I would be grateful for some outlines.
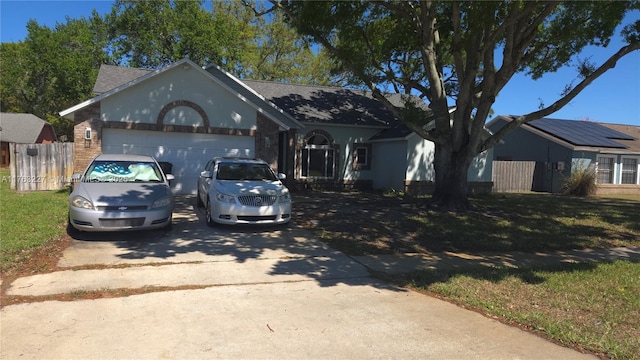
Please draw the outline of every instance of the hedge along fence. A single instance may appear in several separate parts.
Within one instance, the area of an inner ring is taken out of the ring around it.
[[[73,173],[74,143],[28,144],[22,144],[10,143],[10,154],[11,158],[10,171],[10,179],[2,179],[2,181],[11,181],[11,189],[19,191],[59,190],[70,184]]]

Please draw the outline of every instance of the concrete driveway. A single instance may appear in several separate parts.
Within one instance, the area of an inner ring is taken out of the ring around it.
[[[294,224],[286,228],[207,228],[202,209],[195,209],[195,197],[180,197],[174,215],[174,227],[169,231],[115,234],[88,234],[68,248],[58,264],[67,270],[17,279],[8,291],[9,295],[40,296],[96,290],[155,287],[160,291],[134,296],[72,301],[44,301],[8,306],[0,310],[1,331],[0,359],[97,359],[330,358],[547,359],[594,358],[554,344],[536,336],[442,301],[372,279],[365,268],[351,258],[328,247]]]

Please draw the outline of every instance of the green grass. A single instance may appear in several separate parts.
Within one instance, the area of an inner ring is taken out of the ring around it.
[[[472,210],[463,213],[439,211],[427,205],[430,198],[365,193],[340,196],[318,193],[309,204],[296,204],[305,211],[299,221],[332,247],[352,255],[445,251],[527,251],[550,251],[574,249],[640,246],[640,195],[631,195],[620,198],[562,196],[545,194],[488,194],[471,198]]]
[[[46,245],[59,239],[66,231],[66,222],[68,210],[68,202],[69,190],[29,192],[19,193],[10,189],[9,170],[0,170],[0,201],[1,205],[0,210],[0,266],[3,272],[14,267],[29,257],[32,252]]]
[[[544,333],[552,339],[568,346],[573,346],[616,359],[640,359],[640,263],[627,261],[616,261],[611,263],[585,264],[566,264],[550,268],[538,266],[525,269],[497,268],[452,273],[429,271],[414,274],[404,283],[416,289],[436,294],[451,301],[471,307],[500,318],[507,323],[514,323]]]
[[[476,210],[464,214],[446,213],[430,210],[413,215],[409,220],[419,224],[416,228],[423,236],[436,243],[447,243],[454,248],[473,251],[530,251],[614,247],[619,246],[640,245],[640,200],[616,199],[597,197],[576,197],[541,194],[490,194],[476,197],[471,200]]]

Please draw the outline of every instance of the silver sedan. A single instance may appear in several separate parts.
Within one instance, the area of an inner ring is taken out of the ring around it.
[[[171,225],[174,202],[169,183],[174,177],[169,174],[165,175],[156,160],[150,156],[114,154],[103,154],[96,157],[89,165],[83,174],[74,174],[74,178],[77,182],[69,198],[69,223],[73,228],[84,231],[115,231],[163,228]]]
[[[281,181],[285,178],[284,174],[275,174],[266,162],[256,159],[230,158],[215,158],[210,160],[201,173],[198,182],[198,205],[206,207],[207,223],[210,227],[216,224],[287,224],[291,219],[291,199],[289,191]]]

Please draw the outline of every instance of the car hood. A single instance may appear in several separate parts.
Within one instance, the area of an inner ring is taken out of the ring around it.
[[[165,183],[148,183],[144,182],[138,183],[108,183],[102,182],[88,183],[80,182],[75,187],[71,195],[71,199],[74,195],[79,195],[89,200],[96,206],[119,205],[149,205],[160,198],[172,195],[169,186]]]
[[[279,181],[244,181],[222,180],[216,180],[216,190],[229,195],[281,195],[283,192],[288,191],[284,185]]]

